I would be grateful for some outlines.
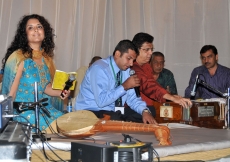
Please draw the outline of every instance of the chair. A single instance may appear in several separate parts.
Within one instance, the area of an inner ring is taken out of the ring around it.
[[[77,75],[75,88],[73,92],[72,100],[72,104],[74,107],[76,99],[76,98],[79,92],[81,83],[84,78],[86,72],[88,68],[88,66],[84,66],[80,67],[79,69],[77,69],[76,73],[77,71]]]

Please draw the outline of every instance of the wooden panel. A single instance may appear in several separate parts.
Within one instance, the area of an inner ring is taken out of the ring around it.
[[[192,107],[191,110],[192,125],[202,127],[209,128],[222,129],[225,124],[225,121],[223,120],[219,120],[220,110],[219,102],[194,102]],[[209,106],[213,106],[214,108],[214,115],[212,116],[200,117],[199,114],[199,108],[203,107],[204,109]]]
[[[182,106],[181,106],[178,104],[171,102],[162,103],[156,102],[154,100],[153,105],[155,107],[156,111],[156,116],[155,118],[158,123],[168,123],[166,122],[173,123],[171,122],[175,123],[179,123],[183,122],[183,110]],[[172,106],[173,108],[173,118],[164,117],[160,117],[160,107],[163,106]]]
[[[53,153],[53,152],[49,150],[45,150],[46,154],[50,157],[49,158],[54,160],[55,161],[69,161],[71,158],[71,152],[69,151],[54,150],[54,152],[61,158],[59,158],[54,154]],[[32,150],[31,162],[47,162],[48,160],[47,161],[44,155],[41,150]]]

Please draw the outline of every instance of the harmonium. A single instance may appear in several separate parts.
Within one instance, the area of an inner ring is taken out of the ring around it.
[[[226,109],[225,104],[221,104],[217,101],[194,101],[192,107],[190,108],[184,108],[180,105],[176,103],[170,102],[161,103],[154,101],[153,104],[156,110],[156,116],[155,118],[158,123],[181,123],[188,124],[200,127],[221,129],[225,128]]]

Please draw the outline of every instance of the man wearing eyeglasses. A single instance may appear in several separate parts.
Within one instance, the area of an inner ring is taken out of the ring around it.
[[[87,110],[92,112],[99,118],[103,118],[105,114],[110,116],[112,120],[120,120],[131,121],[136,122],[136,114],[141,122],[153,124],[157,124],[146,106],[146,103],[142,99],[137,97],[135,93],[134,88],[139,86],[139,78],[135,74],[130,77],[130,66],[132,66],[135,59],[138,53],[138,50],[134,44],[129,40],[122,40],[116,46],[112,56],[110,56],[104,59],[101,59],[96,62],[88,69],[80,87],[80,91],[77,97],[75,105],[75,110]],[[123,107],[125,103],[129,105],[135,113],[134,117],[130,114],[124,113],[124,107]]]
[[[137,56],[136,60],[133,65],[132,69],[136,71],[135,72],[140,80],[140,85],[139,89],[141,94],[142,99],[147,103],[147,107],[151,110],[149,111],[154,112],[153,101],[154,100],[161,102],[165,102],[165,100],[169,100],[179,104],[186,108],[191,107],[192,103],[191,103],[190,99],[183,98],[179,96],[169,94],[164,88],[160,86],[160,84],[155,81],[153,77],[153,72],[149,62],[153,52],[154,47],[153,44],[153,40],[154,38],[150,35],[146,33],[137,33],[134,37],[132,41],[135,44],[139,51],[139,55]],[[132,111],[132,110],[128,108],[124,110],[127,111]]]
[[[153,52],[152,56],[151,57],[150,62],[149,62],[152,68],[153,72],[153,77],[162,87],[168,91],[168,93],[172,94],[173,95],[177,95],[177,89],[176,84],[173,73],[169,70],[165,68],[164,69],[165,58],[163,53],[156,51],[158,52]]]

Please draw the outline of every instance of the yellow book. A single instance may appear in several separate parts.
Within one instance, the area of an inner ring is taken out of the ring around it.
[[[77,73],[75,72],[66,72],[58,70],[56,70],[55,73],[52,85],[52,88],[55,89],[63,90],[64,86],[65,88],[65,83],[69,78],[71,74],[71,77],[73,77],[74,75],[75,79],[73,82],[73,84],[70,88],[70,90],[74,90],[76,82]]]

